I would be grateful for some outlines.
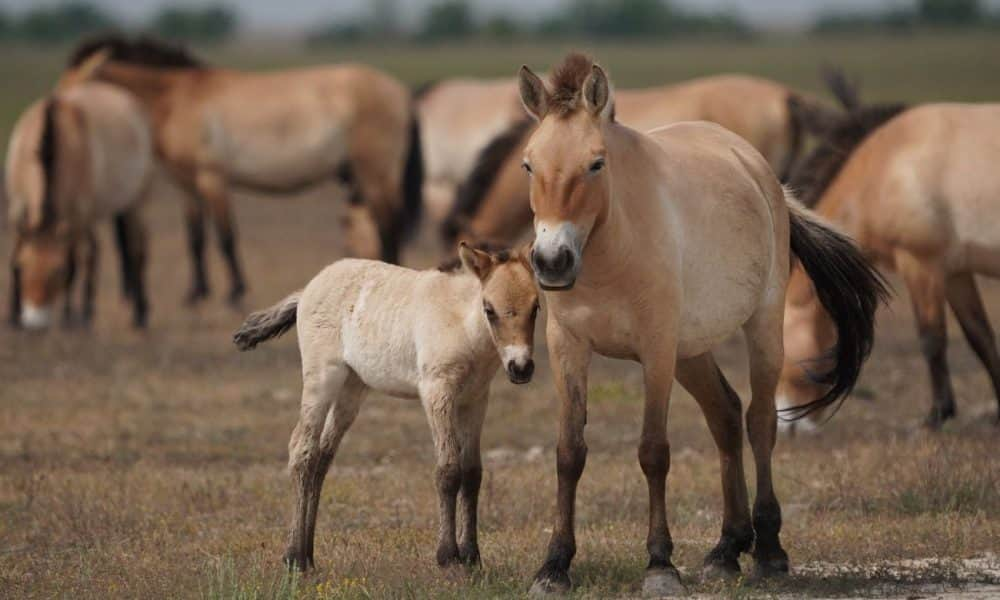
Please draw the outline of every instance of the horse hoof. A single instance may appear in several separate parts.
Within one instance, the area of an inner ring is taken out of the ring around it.
[[[642,596],[648,598],[654,598],[671,597],[685,594],[686,590],[681,582],[679,572],[673,567],[665,567],[647,570],[643,583]]]
[[[730,563],[729,561],[706,561],[702,568],[701,575],[703,581],[732,581],[738,578],[741,574],[741,570],[738,562],[734,560]]]
[[[459,559],[462,564],[469,567],[474,567],[480,565],[480,553],[478,548],[474,547],[470,548],[464,547],[459,549]]]
[[[289,571],[304,573],[315,567],[312,559],[297,552],[289,551],[284,556],[283,561]]]
[[[185,297],[184,302],[186,306],[195,306],[209,297],[209,293],[207,289],[196,289],[189,292]]]
[[[571,581],[567,572],[551,571],[546,571],[537,575],[528,593],[532,597],[544,597],[556,595],[564,595],[570,593],[572,586]]]
[[[787,576],[789,572],[789,565],[787,557],[776,557],[772,558],[755,560],[752,580],[759,580]]]

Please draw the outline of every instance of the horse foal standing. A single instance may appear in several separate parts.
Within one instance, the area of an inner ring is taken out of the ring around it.
[[[539,304],[534,279],[525,253],[489,253],[463,245],[460,249],[461,268],[451,272],[411,270],[363,259],[344,259],[322,270],[302,291],[294,293],[269,309],[250,315],[233,340],[244,351],[297,325],[302,362],[303,386],[300,418],[289,443],[289,466],[297,493],[285,562],[291,567],[304,570],[313,566],[313,543],[317,509],[323,480],[344,434],[354,421],[367,390],[372,389],[394,396],[420,398],[430,423],[437,456],[436,481],[440,505],[440,524],[437,563],[478,562],[477,505],[481,477],[480,438],[491,380],[501,362],[513,383],[527,383],[533,375],[533,332]],[[461,539],[456,543],[456,500],[462,492]]]

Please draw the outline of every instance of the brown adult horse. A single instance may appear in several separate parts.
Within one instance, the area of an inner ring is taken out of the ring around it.
[[[760,78],[741,75],[718,75],[655,88],[617,91],[614,111],[624,124],[641,131],[681,121],[704,120],[719,124],[749,141],[766,159],[783,180],[791,173],[801,151],[806,126],[822,127],[833,111],[812,97],[793,91],[778,83]],[[493,139],[481,152],[474,167],[460,189],[455,203],[442,229],[445,245],[452,247],[456,236],[502,244],[510,244],[529,229],[532,217],[528,199],[528,192],[520,168],[524,147],[532,129],[529,121],[521,120]]]
[[[65,293],[64,321],[75,322],[72,294],[78,258],[82,258],[84,279],[81,316],[85,325],[93,318],[98,250],[94,228],[99,221],[113,217],[122,257],[123,290],[134,304],[134,325],[145,326],[147,307],[144,274],[146,238],[139,213],[154,171],[150,128],[145,113],[133,96],[117,87],[94,81],[59,91],[32,104],[18,120],[9,143],[5,175],[9,204],[10,221],[16,230],[11,266],[11,324],[41,329],[50,323],[53,303],[60,293]]]
[[[710,123],[679,123],[643,135],[615,122],[612,88],[603,70],[587,58],[573,53],[554,73],[550,88],[524,66],[520,75],[521,96],[528,112],[539,122],[526,147],[523,160],[529,175],[536,236],[530,256],[548,305],[547,335],[552,369],[560,401],[557,453],[557,515],[546,560],[534,579],[534,593],[562,592],[570,588],[568,569],[575,553],[574,512],[576,488],[588,454],[585,442],[587,371],[592,352],[642,363],[646,395],[638,457],[648,485],[650,512],[647,546],[650,558],[644,585],[646,594],[661,595],[680,591],[679,575],[671,562],[672,544],[666,521],[665,486],[669,462],[667,415],[674,376],[695,397],[704,413],[720,453],[724,501],[722,536],[704,562],[711,572],[737,573],[739,553],[752,549],[758,574],[765,576],[788,571],[788,559],[778,540],[782,514],[772,486],[771,458],[776,428],[775,390],[782,363],[782,327],[785,291],[793,255],[803,263],[834,320],[838,337],[832,349],[834,363],[826,375],[835,385],[801,412],[829,405],[851,389],[871,346],[876,305],[886,290],[850,240],[817,221],[784,190],[761,154],[739,136]],[[749,348],[752,395],[746,424],[756,465],[757,491],[752,518],[743,470],[741,403],[715,362],[711,349],[741,328]]]
[[[182,50],[151,40],[107,36],[83,44],[72,54],[63,85],[83,80],[101,80],[119,85],[133,92],[151,115],[158,156],[192,195],[187,217],[195,276],[189,298],[194,301],[207,296],[208,288],[203,262],[205,208],[196,198],[204,198],[215,221],[222,250],[228,262],[232,282],[230,300],[237,301],[245,290],[229,208],[230,189],[238,186],[260,191],[291,191],[325,181],[338,180],[352,187],[350,220],[355,227],[378,227],[382,259],[396,263],[402,235],[416,222],[420,205],[423,173],[417,120],[408,89],[386,74],[361,65],[344,65],[265,73],[248,73],[208,67]]]
[[[996,175],[1000,152],[996,140],[1000,132],[1000,104],[933,104],[907,110],[901,105],[862,106],[853,93],[845,97],[848,112],[804,164],[810,168],[801,177],[815,203],[816,211],[852,235],[878,265],[899,273],[909,291],[923,351],[929,368],[933,401],[925,424],[934,429],[956,414],[946,355],[946,302],[952,308],[969,343],[987,371],[1000,405],[1000,363],[995,338],[974,279],[976,274],[1000,278],[1000,228],[996,227],[1000,208],[1000,176]],[[787,298],[785,329],[786,360],[779,386],[779,404],[795,407],[823,394],[823,384],[807,376],[803,367],[815,361],[831,338],[830,318],[817,303],[815,290],[797,267],[791,277]]]

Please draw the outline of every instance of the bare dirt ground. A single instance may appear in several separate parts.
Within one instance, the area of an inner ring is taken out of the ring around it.
[[[247,354],[238,354],[228,340],[244,315],[222,305],[225,281],[217,253],[211,252],[213,299],[194,311],[180,305],[190,275],[180,225],[180,204],[163,197],[150,206],[152,320],[148,333],[130,331],[107,234],[98,318],[93,330],[31,335],[0,328],[0,597],[139,598],[193,597],[238,598],[492,597],[523,594],[543,555],[554,504],[555,400],[543,348],[535,382],[519,388],[497,378],[484,437],[486,465],[481,506],[483,568],[440,571],[434,564],[436,516],[430,436],[419,403],[372,395],[342,446],[324,490],[317,539],[318,571],[302,579],[286,577],[280,563],[291,496],[284,470],[287,440],[298,413],[299,364],[294,334]],[[951,366],[960,409],[958,418],[935,436],[918,428],[929,402],[926,376],[905,294],[901,289],[891,308],[881,313],[877,348],[856,394],[818,435],[780,439],[775,455],[776,485],[785,510],[783,539],[794,565],[789,579],[763,584],[698,582],[698,565],[719,534],[721,507],[718,459],[694,402],[680,390],[672,403],[670,430],[673,458],[667,491],[676,563],[684,569],[691,593],[703,597],[927,597],[982,598],[1000,596],[1000,469],[996,407],[986,376],[951,323]],[[635,596],[645,562],[646,488],[635,456],[640,412],[640,372],[634,364],[597,360],[591,378],[588,462],[578,497],[579,548],[573,571],[579,597]],[[295,200],[245,198],[236,203],[251,291],[244,309],[262,308],[305,283],[318,269],[340,255],[338,205],[328,190]],[[719,350],[720,362],[745,401],[748,389],[742,343],[735,340]],[[1000,284],[983,282],[988,308],[1000,326]],[[437,262],[434,243],[408,257],[411,265]],[[0,290],[9,289],[6,271],[0,274]]]

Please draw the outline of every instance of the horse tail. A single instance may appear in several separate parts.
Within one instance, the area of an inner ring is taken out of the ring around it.
[[[875,314],[879,304],[888,300],[889,290],[883,277],[865,258],[852,239],[822,221],[813,213],[801,205],[786,188],[785,195],[790,217],[790,247],[814,285],[818,299],[832,320],[837,333],[837,341],[829,356],[835,364],[825,372],[807,372],[812,380],[829,388],[823,396],[806,404],[786,409],[794,420],[833,404],[847,395],[854,387],[874,342]]]
[[[233,343],[243,352],[254,348],[260,343],[281,336],[291,328],[297,322],[297,309],[302,293],[301,289],[288,296],[273,306],[265,310],[252,313],[247,318],[233,337]]]
[[[421,133],[419,121],[414,110],[409,127],[409,145],[405,160],[402,183],[402,192],[403,204],[402,209],[398,216],[397,229],[402,241],[408,241],[418,229],[423,206],[424,167],[423,163]]]

